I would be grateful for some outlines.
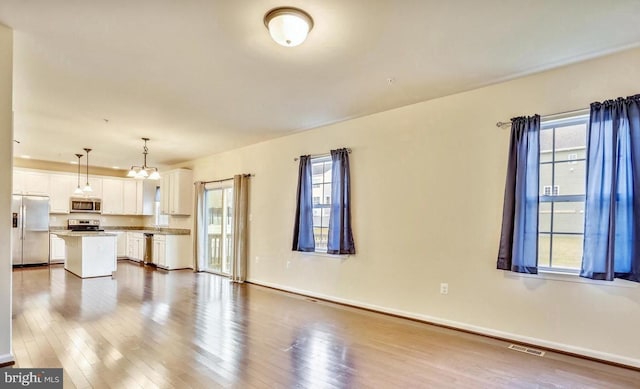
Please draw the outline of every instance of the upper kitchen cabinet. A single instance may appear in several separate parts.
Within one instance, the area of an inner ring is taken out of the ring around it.
[[[50,174],[50,213],[54,213],[65,214],[69,213],[70,202],[70,198],[77,185],[77,180],[74,175],[60,174]]]
[[[49,174],[37,172],[14,170],[13,183],[13,193],[20,194],[43,195],[49,195],[50,191],[50,179]]]
[[[23,193],[24,189],[24,172],[17,170],[14,169],[13,172],[12,193],[17,194]]]
[[[138,182],[133,180],[128,180],[123,183],[124,213],[128,215],[132,215],[137,214],[138,202],[137,192]]]
[[[124,214],[129,215],[153,215],[155,198],[156,186],[157,181],[147,180],[139,180],[125,179],[124,184]]]
[[[185,169],[177,169],[163,173],[160,186],[161,208],[161,213],[170,215],[181,216],[189,216],[192,210],[193,190],[193,174],[191,170]]]
[[[102,181],[102,214],[120,215],[124,214],[124,182],[122,179],[112,178],[104,178]]]
[[[102,198],[103,194],[103,179],[99,177],[93,177],[89,176],[89,182],[92,189],[92,190],[93,191],[88,194],[89,197],[98,198]],[[81,177],[81,186],[83,189],[85,184],[86,186],[86,178],[83,180]]]

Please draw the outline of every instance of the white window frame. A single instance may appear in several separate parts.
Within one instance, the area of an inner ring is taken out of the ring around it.
[[[539,204],[544,203],[552,203],[551,217],[553,218],[553,204],[559,202],[574,202],[585,201],[585,195],[560,195],[560,185],[556,185],[555,180],[555,173],[552,171],[552,185],[547,185],[543,186],[542,194],[539,199]],[[588,112],[584,112],[558,118],[550,119],[542,119],[540,127],[541,131],[557,129],[563,127],[581,124],[589,125],[589,116]],[[554,267],[552,262],[553,254],[553,245],[551,242],[549,257],[550,266],[538,266],[538,271],[544,273],[551,273],[572,275],[577,276],[579,273],[579,269]],[[586,160],[586,158],[579,158],[570,156],[566,161],[555,161],[555,143],[551,149],[552,160],[547,162],[540,162],[540,167],[544,164],[549,164],[553,165],[569,161],[570,164],[576,164],[580,161]],[[553,235],[570,235],[566,232],[554,232],[553,219],[551,221],[550,231],[539,231],[538,235],[550,235],[553,243]],[[572,235],[580,235],[584,238],[584,230],[583,233],[569,233]]]
[[[328,254],[326,244],[324,248],[319,248],[319,238],[316,233],[316,229],[317,227],[321,229],[325,227],[322,223],[322,209],[331,209],[331,200],[330,196],[331,186],[329,188],[329,196],[324,193],[324,189],[327,184],[331,184],[331,181],[328,182],[324,180],[324,174],[323,176],[323,180],[320,184],[323,189],[323,193],[319,196],[321,200],[317,203],[312,201],[312,207],[315,212],[316,209],[320,210],[320,217],[321,223],[318,227],[314,222],[313,229],[314,233],[315,253],[322,254]],[[312,172],[314,165],[319,164],[323,164],[328,162],[332,164],[332,160],[330,155],[320,156],[311,158]],[[313,172],[312,175],[312,193],[313,191],[313,186],[317,184],[313,184]],[[328,203],[322,201],[328,199],[329,199]],[[328,233],[328,223],[326,227]]]
[[[229,216],[233,215],[234,209],[223,206],[228,204],[226,191],[230,189],[234,190],[233,181],[225,181],[220,182],[206,184],[203,199],[203,205],[205,208],[205,218],[204,222],[205,230],[201,232],[205,242],[204,261],[202,271],[227,277],[231,276],[231,268],[227,269],[229,271],[225,273],[224,264],[226,262],[231,263],[230,255],[232,255],[233,247],[233,224]],[[221,254],[221,259],[220,271],[207,266],[211,255],[212,244],[209,240],[207,223],[210,219],[210,214],[206,207],[208,204],[208,195],[214,191],[221,191],[223,204],[222,213],[220,216],[221,237],[216,246],[220,248]],[[233,191],[231,197],[233,200]]]

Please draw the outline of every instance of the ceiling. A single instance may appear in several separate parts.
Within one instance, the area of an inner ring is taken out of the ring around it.
[[[124,167],[142,162],[142,137],[149,137],[149,165],[161,167],[300,131],[449,94],[629,48],[640,44],[640,1],[544,0],[463,0],[451,1],[411,0],[235,1],[213,0],[1,0],[0,22],[14,29],[14,107],[15,155],[68,163],[84,147],[92,147],[91,164]],[[285,5],[300,7],[313,16],[315,25],[306,42],[295,48],[281,47],[271,40],[261,20],[269,9]]]

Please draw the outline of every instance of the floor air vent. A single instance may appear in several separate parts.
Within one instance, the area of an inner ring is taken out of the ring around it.
[[[544,356],[545,352],[540,350],[530,348],[523,346],[512,344],[507,348],[517,351],[537,356],[541,357]]]

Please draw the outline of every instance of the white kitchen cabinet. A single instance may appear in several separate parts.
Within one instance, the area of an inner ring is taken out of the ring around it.
[[[127,257],[132,260],[140,262],[144,260],[144,234],[137,232],[126,232],[127,238],[126,244],[127,248]]]
[[[89,182],[93,191],[87,194],[89,197],[98,198],[102,198],[103,194],[103,180],[101,177],[97,177],[89,176]],[[81,176],[80,180],[82,189],[86,186],[86,179]]]
[[[23,173],[23,189],[21,193],[25,194],[38,195],[50,195],[50,174],[37,172],[28,171]]]
[[[153,256],[153,261],[157,266],[168,270],[179,269],[192,268],[193,265],[191,240],[189,235],[166,235],[154,234]]]
[[[50,234],[50,263],[61,263],[65,261],[66,257],[66,250],[65,241],[61,238],[54,234]]]
[[[176,169],[163,174],[160,191],[161,197],[161,213],[171,215],[179,215],[186,216],[190,215],[192,211],[193,183],[193,175],[191,170],[185,169]]]
[[[12,193],[17,194],[23,193],[24,191],[24,177],[25,173],[22,171],[13,169]]]
[[[153,215],[155,198],[156,184],[157,181],[147,180],[122,179],[123,191],[123,210],[122,214],[127,215]],[[104,190],[106,198],[106,184],[105,182]],[[105,205],[107,200],[103,198]]]
[[[126,232],[122,231],[115,231],[116,237],[116,244],[117,242],[116,253],[118,258],[127,257],[127,236]]]
[[[120,215],[124,214],[124,184],[123,180],[115,178],[104,178],[102,181],[102,214],[111,215]]]
[[[166,261],[166,236],[162,235],[154,235],[153,240],[153,244],[152,261],[155,265],[163,268],[167,268]]]
[[[74,175],[52,174],[50,177],[50,213],[59,214],[69,214],[70,199],[73,195],[73,192],[77,186],[77,179]]]
[[[123,213],[126,215],[136,215],[138,207],[138,198],[137,194],[138,188],[138,184],[142,183],[139,181],[135,181],[130,179],[123,182]]]

